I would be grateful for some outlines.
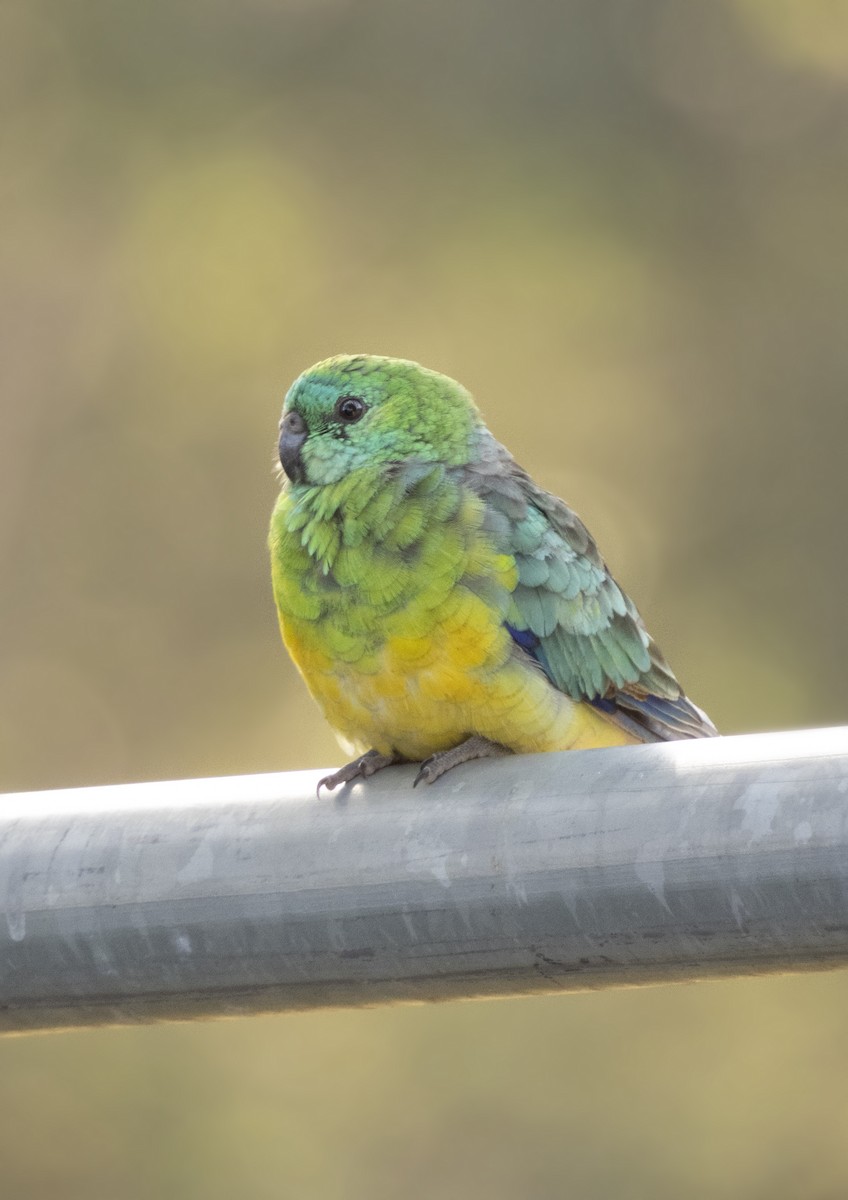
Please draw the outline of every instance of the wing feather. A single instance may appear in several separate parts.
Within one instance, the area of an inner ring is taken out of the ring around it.
[[[537,661],[553,684],[568,695],[597,704],[628,729],[637,728],[648,741],[716,735],[716,730],[709,718],[686,697],[631,600],[612,577],[584,523],[564,502],[539,487],[490,434],[482,429],[475,462],[462,469],[464,481],[485,503],[487,527],[499,550],[514,557],[519,580],[512,594],[506,623],[518,647]]]

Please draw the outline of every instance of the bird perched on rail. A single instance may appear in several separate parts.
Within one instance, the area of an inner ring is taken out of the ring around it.
[[[301,374],[286,396],[280,425],[279,456],[286,479],[274,511],[269,536],[274,593],[284,644],[341,742],[361,755],[320,783],[330,789],[395,763],[421,762],[416,781],[432,782],[457,764],[492,755],[605,746],[716,735],[708,716],[687,699],[632,603],[610,574],[583,522],[564,503],[538,486],[489,432],[470,394],[455,381],[410,361],[356,354],[329,358]]]

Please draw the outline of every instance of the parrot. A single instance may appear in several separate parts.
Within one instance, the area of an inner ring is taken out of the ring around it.
[[[318,783],[330,790],[399,763],[420,764],[414,783],[432,783],[460,764],[487,757],[715,736],[718,732],[706,714],[687,698],[632,602],[610,573],[584,523],[565,503],[537,484],[490,432],[471,394],[455,380],[406,359],[359,354],[331,356],[296,378],[284,399],[278,442],[282,487],[272,515],[269,538],[273,592],[284,645],[351,761]]]

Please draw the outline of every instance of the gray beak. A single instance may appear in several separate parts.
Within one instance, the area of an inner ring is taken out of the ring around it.
[[[300,452],[309,432],[308,427],[303,417],[297,412],[292,410],[285,414],[280,424],[279,457],[283,470],[292,483],[305,482],[305,474]]]

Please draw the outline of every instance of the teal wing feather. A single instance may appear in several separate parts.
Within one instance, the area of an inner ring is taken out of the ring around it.
[[[707,716],[685,696],[664,657],[643,624],[634,604],[612,577],[581,519],[562,501],[540,488],[487,431],[481,431],[477,457],[465,471],[465,481],[484,500],[489,531],[500,549],[514,557],[519,580],[511,596],[506,622],[518,649],[533,658],[558,689],[575,698],[590,701],[644,740],[713,736],[717,732]]]

